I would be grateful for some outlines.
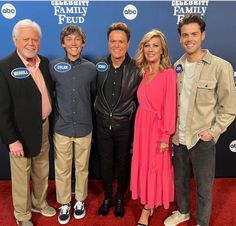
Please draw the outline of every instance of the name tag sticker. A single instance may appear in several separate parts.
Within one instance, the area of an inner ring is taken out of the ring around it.
[[[182,64],[178,64],[175,69],[175,70],[177,74],[183,72],[183,68]]]
[[[30,74],[29,70],[27,68],[21,67],[20,68],[16,68],[13,70],[11,72],[12,77],[16,78],[17,79],[22,79],[27,78]]]
[[[69,63],[61,62],[59,63],[57,63],[54,67],[54,69],[58,72],[63,73],[67,72],[71,70],[71,65]]]
[[[101,72],[103,72],[107,70],[108,68],[108,66],[106,62],[98,62],[96,65],[96,69]]]

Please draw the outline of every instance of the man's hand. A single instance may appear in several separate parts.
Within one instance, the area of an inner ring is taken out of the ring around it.
[[[23,157],[24,156],[24,152],[23,147],[20,141],[18,139],[16,142],[9,144],[10,153],[11,155],[20,157],[21,156]]]
[[[204,132],[200,132],[199,135],[200,139],[204,141],[211,141],[213,138],[213,136],[208,133],[210,132],[206,131],[202,131]]]

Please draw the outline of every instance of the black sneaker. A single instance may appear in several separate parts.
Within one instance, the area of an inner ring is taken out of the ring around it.
[[[86,212],[85,208],[84,203],[83,201],[77,201],[75,205],[74,206],[74,218],[77,219],[81,219],[85,216]]]
[[[60,210],[58,218],[59,223],[62,224],[67,224],[69,222],[70,218],[70,210],[71,206],[69,202],[68,204],[66,204],[62,205],[59,209]]]

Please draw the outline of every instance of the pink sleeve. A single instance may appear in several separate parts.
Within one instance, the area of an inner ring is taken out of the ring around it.
[[[170,136],[175,132],[176,122],[176,101],[177,97],[176,90],[176,79],[177,77],[175,72],[173,69],[169,69],[167,72],[166,78],[164,100],[162,124],[162,127],[161,132],[162,130],[161,138],[160,140],[168,143],[170,139]]]

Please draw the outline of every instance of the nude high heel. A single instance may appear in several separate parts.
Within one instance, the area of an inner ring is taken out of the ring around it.
[[[144,206],[142,211],[148,211],[149,212],[149,216],[150,218],[153,214],[153,209],[147,208]],[[137,226],[148,226],[148,224],[143,224],[139,222],[138,221]],[[148,220],[149,220],[149,219],[148,218]]]

